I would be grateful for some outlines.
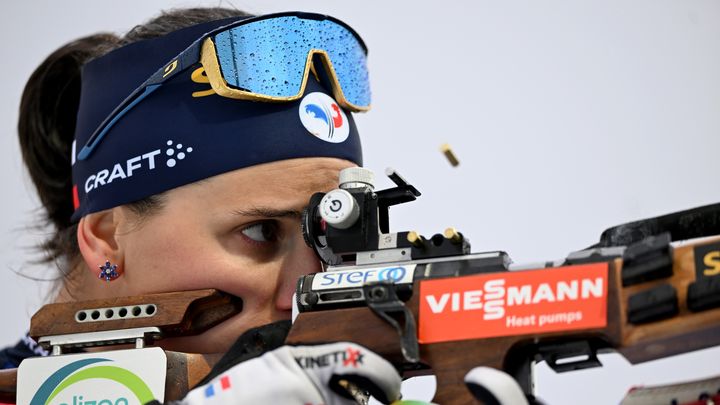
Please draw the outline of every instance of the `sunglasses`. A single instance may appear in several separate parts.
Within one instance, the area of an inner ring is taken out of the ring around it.
[[[161,68],[137,88],[106,117],[88,140],[77,156],[78,160],[86,160],[116,122],[144,99],[173,77],[199,62],[203,67],[212,88],[220,96],[235,99],[265,102],[288,102],[299,99],[303,95],[310,72],[332,88],[333,96],[342,107],[354,112],[370,110],[370,91],[367,67],[367,48],[357,33],[343,22],[328,16],[311,13],[292,12],[268,15],[237,21],[207,33]]]

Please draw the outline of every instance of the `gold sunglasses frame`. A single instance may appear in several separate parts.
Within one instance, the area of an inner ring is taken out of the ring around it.
[[[218,95],[229,98],[253,101],[268,102],[289,102],[297,100],[304,94],[308,78],[311,71],[315,74],[313,60],[314,56],[318,55],[326,72],[332,83],[332,92],[335,99],[342,107],[354,112],[365,112],[370,110],[371,106],[363,107],[357,106],[349,102],[345,97],[338,79],[330,57],[326,51],[319,49],[311,49],[308,53],[305,66],[300,91],[295,95],[286,97],[270,96],[232,88],[227,83],[223,77],[221,71],[215,45],[212,38],[208,38],[202,43],[200,61],[204,68],[208,79],[212,88]]]

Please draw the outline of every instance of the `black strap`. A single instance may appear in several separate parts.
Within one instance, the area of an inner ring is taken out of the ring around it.
[[[665,232],[669,232],[673,241],[683,240],[720,234],[720,203],[717,203],[652,218],[631,222],[606,229],[601,235],[600,242],[592,247],[597,248],[602,247],[625,246],[639,242],[648,237],[658,235]]]
[[[283,345],[291,326],[291,321],[280,321],[252,329],[242,334],[223,357],[218,361],[207,376],[195,386],[200,386],[205,384],[228,369],[239,363],[258,357],[267,352],[275,349]]]

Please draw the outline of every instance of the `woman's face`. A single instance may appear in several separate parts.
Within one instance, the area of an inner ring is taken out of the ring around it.
[[[124,271],[121,278],[110,283],[109,287],[122,280],[116,295],[131,295],[214,288],[242,298],[244,306],[241,313],[197,337],[178,338],[161,341],[161,345],[170,350],[202,353],[225,352],[246,329],[290,317],[294,289],[299,276],[320,271],[319,261],[303,240],[300,224],[301,212],[313,193],[336,188],[339,170],[355,165],[346,161],[329,158],[303,158],[275,162],[242,169],[220,175],[167,192],[162,209],[146,218],[132,220],[129,210],[123,209],[129,220],[120,221],[115,237],[123,259]]]

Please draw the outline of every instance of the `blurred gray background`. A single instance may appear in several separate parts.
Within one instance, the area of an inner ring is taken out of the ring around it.
[[[472,239],[474,251],[507,250],[516,263],[553,259],[596,242],[602,230],[615,224],[720,201],[720,0],[694,0],[388,1],[341,2],[325,1],[140,1],[104,2],[88,0],[30,1],[5,3],[0,19],[2,65],[0,107],[0,172],[3,188],[0,243],[3,326],[0,330],[0,342],[13,343],[27,330],[29,317],[45,300],[49,283],[30,281],[18,274],[48,279],[54,272],[31,263],[33,246],[44,234],[31,228],[37,215],[38,202],[22,164],[15,132],[20,95],[30,73],[51,52],[71,39],[99,31],[122,33],[166,8],[202,5],[234,7],[256,13],[292,10],[316,11],[336,16],[356,28],[368,45],[374,102],[372,112],[356,117],[365,145],[366,166],[380,174],[388,166],[394,167],[424,193],[418,201],[392,210],[391,225],[394,230],[416,230],[430,235],[453,225]],[[630,386],[720,374],[720,349],[716,348],[632,367],[617,355],[602,356],[606,368],[557,375],[540,365],[537,378],[539,396],[549,404],[616,404]],[[449,165],[438,148],[448,141],[462,163],[456,169]],[[381,188],[392,184],[386,179],[379,181]]]

